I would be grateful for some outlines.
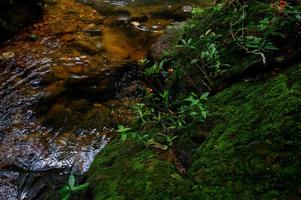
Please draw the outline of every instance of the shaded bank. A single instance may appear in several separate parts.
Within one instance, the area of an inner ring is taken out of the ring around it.
[[[28,25],[35,19],[36,19],[41,16],[42,12],[42,4],[43,4],[41,0],[11,0],[13,1],[5,0],[1,0],[0,3],[0,42],[4,41],[10,38],[16,34],[22,28]]]

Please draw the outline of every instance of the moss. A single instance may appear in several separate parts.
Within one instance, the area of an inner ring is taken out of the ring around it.
[[[161,160],[156,153],[149,149],[143,148],[145,147],[129,141],[125,143],[121,143],[117,142],[112,144],[105,148],[95,160],[89,172],[89,181],[93,189],[94,199],[100,200],[117,199],[132,199],[165,200],[172,198],[177,199],[177,194],[182,193],[178,191],[184,188],[179,186],[182,180],[173,165],[167,161]]]
[[[290,67],[279,62],[276,67],[274,60],[280,57],[293,46],[292,51],[296,48],[291,44],[298,41],[295,37],[285,45],[279,43],[282,52],[266,52],[269,66],[264,67],[258,55],[248,54],[237,46],[229,35],[229,23],[235,17],[232,8],[220,13],[210,13],[194,20],[192,26],[184,30],[183,39],[193,38],[197,47],[194,53],[199,54],[202,44],[197,43],[200,36],[209,29],[225,37],[220,37],[216,42],[221,53],[221,59],[225,65],[230,63],[230,67],[214,78],[214,82],[221,83],[231,79],[228,87],[209,98],[208,105],[210,113],[206,124],[207,130],[203,127],[197,145],[195,134],[182,134],[174,144],[182,146],[174,149],[190,153],[184,156],[179,153],[177,160],[181,161],[181,156],[189,158],[193,153],[192,164],[189,159],[187,163],[183,162],[187,168],[191,167],[186,178],[180,177],[172,164],[163,160],[152,150],[131,142],[110,144],[95,160],[89,173],[89,179],[96,199],[176,199],[180,200],[193,199],[209,200],[214,199],[231,200],[235,199],[246,200],[261,199],[265,200],[296,199],[300,196],[301,180],[301,143],[300,139],[301,127],[301,64]],[[192,74],[196,81],[204,81],[194,70],[189,70],[190,54],[178,51],[169,58]],[[264,19],[265,8],[271,4],[261,4],[257,0],[247,8],[250,14],[247,20],[247,24]],[[268,71],[276,68],[282,71],[277,74]],[[288,35],[292,34],[291,29],[287,27]],[[284,58],[291,62],[297,62],[289,58]],[[186,90],[190,90],[183,86],[180,91]],[[246,74],[248,79],[243,80]],[[178,84],[183,84],[183,79]],[[265,3],[272,1],[261,1]],[[191,149],[185,145],[189,144]],[[269,38],[272,42],[274,38]]]
[[[95,199],[164,199],[176,199],[180,200],[193,199],[244,199],[248,200],[259,199],[297,199],[300,192],[301,146],[300,138],[301,126],[301,72],[301,65],[297,65],[266,80],[237,83],[213,96],[209,100],[210,113],[208,121],[212,122],[208,131],[206,141],[201,144],[194,155],[193,164],[186,178],[182,178],[171,163],[163,160],[151,149],[147,149],[143,146],[129,141],[125,143],[116,142],[108,146],[98,155],[89,172],[89,181],[92,187]],[[179,146],[181,141],[176,142]]]
[[[297,192],[301,185],[300,175],[301,163],[300,159],[301,155],[301,143],[300,139],[301,127],[301,79],[301,65],[298,65],[285,72],[281,73],[274,77],[261,82],[244,82],[235,84],[214,96],[209,101],[211,110],[210,121],[214,122],[207,138],[206,142],[201,145],[196,154],[194,163],[190,173],[191,177],[199,187],[193,191],[196,196],[205,199],[285,199],[297,197]]]

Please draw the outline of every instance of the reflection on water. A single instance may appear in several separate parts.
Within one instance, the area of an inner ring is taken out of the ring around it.
[[[183,1],[175,0],[126,0],[122,1],[108,0],[78,0],[87,3],[97,10],[100,14],[104,16],[104,24],[105,28],[103,34],[102,40],[107,52],[111,59],[127,59],[138,60],[143,58],[146,54],[150,47],[158,37],[164,33],[164,29],[169,25],[185,20],[189,15],[195,2],[201,2],[196,0]]]
[[[92,6],[87,7],[70,0],[59,0],[56,4],[48,5],[46,9],[44,19],[22,33],[14,40],[0,50],[0,194],[7,199],[21,199],[20,195],[27,199],[34,199],[38,189],[26,180],[22,181],[27,186],[19,192],[21,175],[25,170],[29,173],[34,171],[39,173],[55,169],[65,172],[72,172],[76,174],[81,174],[87,170],[94,157],[108,142],[113,133],[113,128],[119,123],[128,123],[131,119],[132,114],[129,108],[141,93],[143,85],[139,80],[136,64],[138,60],[144,58],[150,47],[158,37],[162,35],[166,26],[185,19],[189,14],[193,1],[153,0],[127,0],[123,1],[105,0],[80,0]],[[38,182],[34,179],[30,182]]]

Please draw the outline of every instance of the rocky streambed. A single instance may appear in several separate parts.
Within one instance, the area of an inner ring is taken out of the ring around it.
[[[70,173],[81,175],[88,169],[94,157],[109,141],[114,135],[114,127],[120,123],[126,124],[131,121],[131,105],[136,102],[143,93],[143,87],[137,62],[148,54],[151,46],[164,32],[167,26],[186,19],[191,11],[192,2],[170,1],[96,1],[50,0],[45,3],[43,18],[21,32],[13,39],[5,43],[0,49],[0,187],[1,199],[59,199],[58,189],[65,184]]]

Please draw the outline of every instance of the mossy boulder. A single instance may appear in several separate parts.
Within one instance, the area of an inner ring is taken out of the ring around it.
[[[301,128],[301,63],[269,79],[253,82],[243,82],[235,84],[214,96],[209,100],[211,128],[209,131],[207,141],[200,146],[195,156],[194,163],[190,172],[191,177],[199,187],[195,191],[196,197],[203,199],[297,199],[300,194],[301,181],[300,177],[301,173],[301,142],[300,138]]]
[[[137,144],[131,141],[128,141],[124,143],[117,142],[109,145],[100,153],[93,163],[89,172],[89,179],[94,195],[94,199],[101,200],[106,200],[110,199],[119,200],[131,199],[152,200],[167,200],[174,196],[173,199],[177,199],[177,195],[185,186],[180,186],[180,184],[183,180],[173,165],[169,162],[162,159],[151,149],[147,149],[142,145]],[[190,192],[187,188],[184,192]]]
[[[194,155],[193,166],[189,169],[187,178],[181,178],[174,166],[170,163],[161,159],[152,149],[147,149],[143,146],[130,142],[123,143],[117,142],[108,145],[95,160],[89,173],[89,178],[94,194],[95,199],[229,199],[244,199],[248,200],[259,199],[299,199],[301,183],[300,175],[301,163],[301,142],[300,138],[301,128],[301,63],[271,77],[261,80],[245,81],[234,84],[209,99],[210,113],[207,126],[208,130],[206,141],[201,144]]]

